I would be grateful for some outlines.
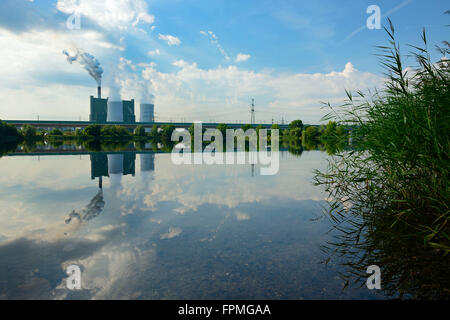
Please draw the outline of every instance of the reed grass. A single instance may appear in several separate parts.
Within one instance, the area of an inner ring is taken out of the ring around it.
[[[402,224],[402,230],[406,229],[411,241],[420,241],[426,247],[432,248],[444,254],[450,253],[449,170],[450,95],[450,61],[442,59],[434,64],[431,60],[425,31],[421,34],[422,46],[410,46],[417,65],[405,69],[404,58],[400,52],[400,46],[396,40],[394,27],[389,19],[389,26],[385,28],[388,38],[388,46],[379,46],[381,63],[385,70],[386,80],[385,87],[378,91],[365,93],[358,91],[354,93],[347,91],[347,101],[337,108],[327,104],[331,111],[323,118],[337,120],[340,124],[352,127],[351,137],[358,142],[358,150],[341,153],[331,158],[327,171],[323,172],[316,171],[316,184],[325,186],[330,196],[329,216],[336,222],[348,221],[349,216],[358,216],[369,221],[376,215],[386,217],[393,232],[395,224]],[[444,47],[436,47],[443,56],[450,53],[449,42],[444,42]]]

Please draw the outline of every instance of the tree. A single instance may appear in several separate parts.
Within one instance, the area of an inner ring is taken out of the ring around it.
[[[158,127],[157,125],[153,125],[151,130],[150,132],[150,136],[154,138],[156,138],[158,135]]]
[[[291,122],[290,123],[288,127],[290,131],[291,130],[292,130],[296,128],[299,128],[301,132],[303,130],[303,126],[304,126],[301,120],[295,120]]]
[[[35,139],[36,135],[36,128],[32,126],[28,125],[24,125],[22,128],[22,134],[23,136],[26,140],[30,140]]]
[[[131,136],[129,130],[122,126],[116,125],[106,125],[108,126],[103,126],[101,129],[101,136],[108,137],[113,137],[122,138],[127,137],[127,138]]]
[[[51,135],[55,135],[62,136],[63,134],[64,133],[60,130],[56,128],[55,128],[48,133]]]
[[[344,137],[342,136],[346,135],[346,130],[344,126],[337,126],[336,131],[336,135],[340,137]]]
[[[194,138],[194,134],[195,130],[194,123],[192,123],[188,130],[190,134],[192,139]]]
[[[289,135],[296,140],[299,140],[300,139],[302,134],[302,130],[298,127],[296,127],[294,128],[289,130]]]
[[[75,134],[77,137],[81,137],[83,133],[83,131],[78,128],[75,130]]]
[[[89,136],[96,137],[100,137],[101,133],[101,128],[100,126],[96,124],[91,124],[93,125],[88,125],[83,131],[84,135]]]
[[[134,133],[135,136],[141,136],[139,137],[146,136],[145,128],[143,126],[139,125],[135,128]]]
[[[224,138],[226,136],[226,132],[227,126],[226,124],[219,124],[217,127],[218,130],[221,131],[221,132]]]
[[[302,137],[304,137],[304,140],[313,140],[317,138],[319,132],[317,127],[313,126],[307,126],[303,132]]]
[[[15,126],[9,125],[6,123],[2,121],[0,121],[0,141],[5,140],[9,140],[14,139],[12,140],[17,140],[20,138],[20,134]]]
[[[323,135],[324,138],[328,138],[335,137],[336,135],[336,133],[337,123],[333,121],[329,121],[322,135]]]
[[[161,126],[162,131],[161,132],[161,139],[165,142],[170,142],[172,134],[175,129],[174,125],[166,124],[165,124]]]

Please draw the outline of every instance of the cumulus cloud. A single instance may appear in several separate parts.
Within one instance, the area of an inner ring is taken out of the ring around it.
[[[170,239],[174,238],[178,236],[182,233],[182,229],[180,228],[176,228],[170,227],[168,233],[165,233],[160,236],[160,239]]]
[[[189,66],[189,64],[185,61],[182,59],[178,60],[175,61],[171,64],[180,68],[185,68]]]
[[[148,52],[148,55],[152,56],[159,55],[160,55],[160,50],[158,49],[154,49],[156,50],[152,50]]]
[[[83,17],[85,17],[96,23],[100,26],[106,29],[127,29],[131,26],[135,26],[140,23],[151,24],[154,22],[154,16],[148,13],[147,3],[143,0],[98,0],[94,1],[86,0],[58,0],[56,6],[59,11],[68,14],[78,13]]]
[[[383,82],[382,78],[374,74],[357,70],[351,63],[347,63],[343,70],[326,73],[306,74],[308,73],[279,74],[272,72],[256,72],[232,66],[209,69],[200,68],[196,63],[190,63],[180,59],[171,63],[180,69],[174,73],[163,73],[152,67],[145,68],[142,72],[143,78],[151,82],[154,88],[157,102],[161,109],[160,114],[175,117],[179,115],[187,115],[193,118],[217,117],[222,121],[232,121],[247,116],[247,110],[243,110],[242,106],[248,105],[249,97],[257,97],[258,106],[257,111],[257,118],[269,120],[273,114],[283,115],[291,119],[300,118],[311,123],[317,123],[323,115],[320,101],[341,102],[345,96],[345,89],[359,89],[379,87]]]
[[[244,54],[240,53],[236,55],[235,62],[243,62],[249,60],[251,56],[250,54]]]
[[[179,46],[181,43],[180,39],[176,37],[171,35],[167,35],[159,34],[158,38],[167,42],[169,46],[170,46],[174,45]]]

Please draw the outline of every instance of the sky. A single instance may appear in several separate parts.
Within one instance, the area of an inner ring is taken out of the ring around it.
[[[411,49],[407,44],[420,45],[421,31],[425,28],[434,61],[442,58],[433,47],[448,39],[450,15],[444,14],[450,7],[447,1],[434,0],[308,1],[299,0],[285,1],[144,0],[1,0],[0,5],[0,98],[0,119],[89,120],[89,96],[96,95],[97,83],[76,60],[71,65],[61,51],[74,55],[78,52],[87,52],[98,60],[102,69],[102,92],[104,97],[127,99],[135,99],[136,114],[139,119],[139,103],[154,102],[156,121],[249,122],[251,98],[255,99],[256,122],[289,122],[298,118],[309,124],[321,123],[327,111],[322,102],[339,105],[345,97],[345,90],[372,90],[383,86],[384,74],[378,58],[376,46],[388,44],[384,29],[368,29],[366,22],[373,12],[366,13],[370,4],[380,7],[381,25],[386,25],[388,16],[392,21],[407,65],[415,66],[413,58],[406,56]]]

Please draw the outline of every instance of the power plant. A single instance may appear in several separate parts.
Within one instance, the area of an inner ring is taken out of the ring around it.
[[[140,122],[154,122],[154,104],[142,103],[140,105]]]
[[[90,112],[89,121],[97,123],[114,122],[136,123],[135,108],[135,99],[128,100],[114,101],[108,98],[104,99],[101,96],[101,88],[99,85],[97,89],[98,93],[97,98],[90,96]],[[140,103],[140,122],[154,122],[154,104],[144,103]]]
[[[135,103],[134,99],[128,101],[124,100],[119,101],[101,98],[101,86],[103,70],[100,65],[100,62],[92,55],[77,48],[76,54],[72,55],[66,50],[61,51],[66,57],[67,61],[71,64],[76,61],[94,78],[97,83],[97,98],[90,96],[90,112],[89,121],[94,123],[117,122],[134,123],[136,122],[135,111]],[[141,103],[141,122],[154,122],[154,104]]]

